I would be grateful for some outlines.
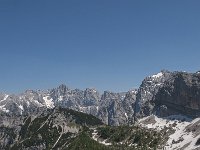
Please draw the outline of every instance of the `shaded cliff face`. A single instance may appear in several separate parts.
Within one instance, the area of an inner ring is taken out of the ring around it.
[[[155,75],[150,76],[145,78],[142,82],[142,83],[139,88],[136,96],[135,109],[134,107],[135,114],[133,115],[137,118],[139,118],[150,115],[152,114],[155,106],[154,99],[155,96],[161,87],[163,87],[166,80],[168,80],[171,76],[171,72],[167,71],[161,71],[161,72]]]
[[[128,124],[133,123],[134,116],[134,108],[135,98],[137,91],[138,90],[132,90],[125,93],[116,93],[105,91],[101,98],[101,100],[99,104],[98,117],[99,118],[105,123],[110,125],[114,125],[117,126],[123,124]]]
[[[162,71],[155,75],[145,78],[139,88],[136,98],[135,107],[134,111],[135,111],[134,118],[140,118],[154,114],[158,115],[162,117],[179,114],[186,115],[190,117],[196,117],[200,116],[200,72],[192,73],[180,72],[176,72]]]
[[[184,72],[174,72],[176,73],[172,73],[172,77],[169,79],[165,81],[164,85],[160,88],[155,96],[154,100],[155,102],[155,110],[158,115],[163,116],[167,116],[173,114],[181,114],[189,116],[194,117],[200,116],[200,75],[198,72],[193,74]]]

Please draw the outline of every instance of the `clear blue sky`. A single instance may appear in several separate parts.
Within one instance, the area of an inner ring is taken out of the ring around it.
[[[40,1],[28,0],[23,0],[19,1],[13,0],[0,0],[0,91],[4,92],[17,93],[22,92],[26,89],[46,89],[58,86],[59,84],[64,83],[70,87],[83,89],[87,87],[94,87],[100,90],[125,91],[139,86],[144,77],[158,72],[162,69],[167,69],[172,71],[179,70],[194,72],[200,69],[200,0],[169,0],[165,1],[155,0],[98,0],[44,0]]]

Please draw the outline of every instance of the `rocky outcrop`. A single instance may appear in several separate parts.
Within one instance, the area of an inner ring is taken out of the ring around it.
[[[161,71],[161,72],[155,75],[150,76],[145,78],[142,82],[142,83],[139,88],[136,96],[135,109],[135,116],[136,118],[140,118],[146,116],[147,116],[153,113],[154,107],[155,107],[154,98],[160,88],[163,87],[164,84],[166,80],[168,80],[171,76],[171,72],[164,70]]]
[[[126,122],[126,118],[124,113],[124,110],[122,106],[122,96],[118,93],[116,93],[105,91],[101,99],[98,113],[98,117],[100,118],[107,124],[117,125],[122,124]]]
[[[140,118],[151,115],[151,114],[155,114],[161,117],[165,117],[167,116],[180,114],[185,115],[191,117],[196,117],[200,116],[200,76],[199,72],[195,73],[179,72],[162,71],[156,75],[151,76],[144,79],[138,91],[136,99],[135,108],[135,117]]]
[[[97,115],[98,107],[97,107],[100,99],[100,95],[99,92],[94,89],[90,89],[88,88],[84,90],[81,90],[77,89],[71,90],[71,89],[66,87],[66,85],[60,85],[59,87],[51,90],[47,94],[49,98],[53,102],[55,106],[60,106],[66,108],[71,108],[71,109],[86,113],[91,114],[95,116]]]
[[[161,116],[166,116],[174,114],[181,114],[186,115],[192,117],[196,117],[200,116],[200,74],[198,73],[174,72],[169,80],[166,80],[165,83],[162,88],[159,89],[154,99],[156,108],[155,109],[156,113]]]
[[[101,98],[101,100],[99,104],[99,108],[97,117],[101,119],[104,123],[117,126],[123,124],[132,124],[134,121],[134,102],[135,104],[137,90],[131,90],[126,93],[112,93],[114,92],[105,91]]]

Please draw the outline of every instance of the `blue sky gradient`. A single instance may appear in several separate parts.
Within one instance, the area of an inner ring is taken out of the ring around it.
[[[45,0],[40,1],[26,0],[19,1],[11,0],[0,0],[0,91],[4,92],[15,93],[23,92],[26,89],[46,89],[58,86],[59,84],[64,83],[70,87],[83,89],[87,87],[95,87],[101,91],[105,90],[116,91],[126,91],[132,88],[139,86],[144,77],[158,72],[162,69],[195,72],[200,70],[200,1],[196,0],[191,1],[187,0],[150,1],[148,0],[138,1],[128,0],[124,1],[120,0],[102,0],[98,1],[92,0],[69,0],[65,1]]]

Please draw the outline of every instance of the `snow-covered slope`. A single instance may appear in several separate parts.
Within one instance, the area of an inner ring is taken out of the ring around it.
[[[184,150],[193,150],[199,148],[200,150],[200,143],[196,142],[200,139],[200,118],[193,119],[188,118],[185,116],[179,115],[175,115],[163,118],[160,118],[156,116],[152,115],[141,119],[139,120],[139,124],[144,127],[157,130],[161,132],[166,132],[166,137],[167,135],[168,139],[166,142],[165,149],[168,150],[175,150],[179,149]]]

